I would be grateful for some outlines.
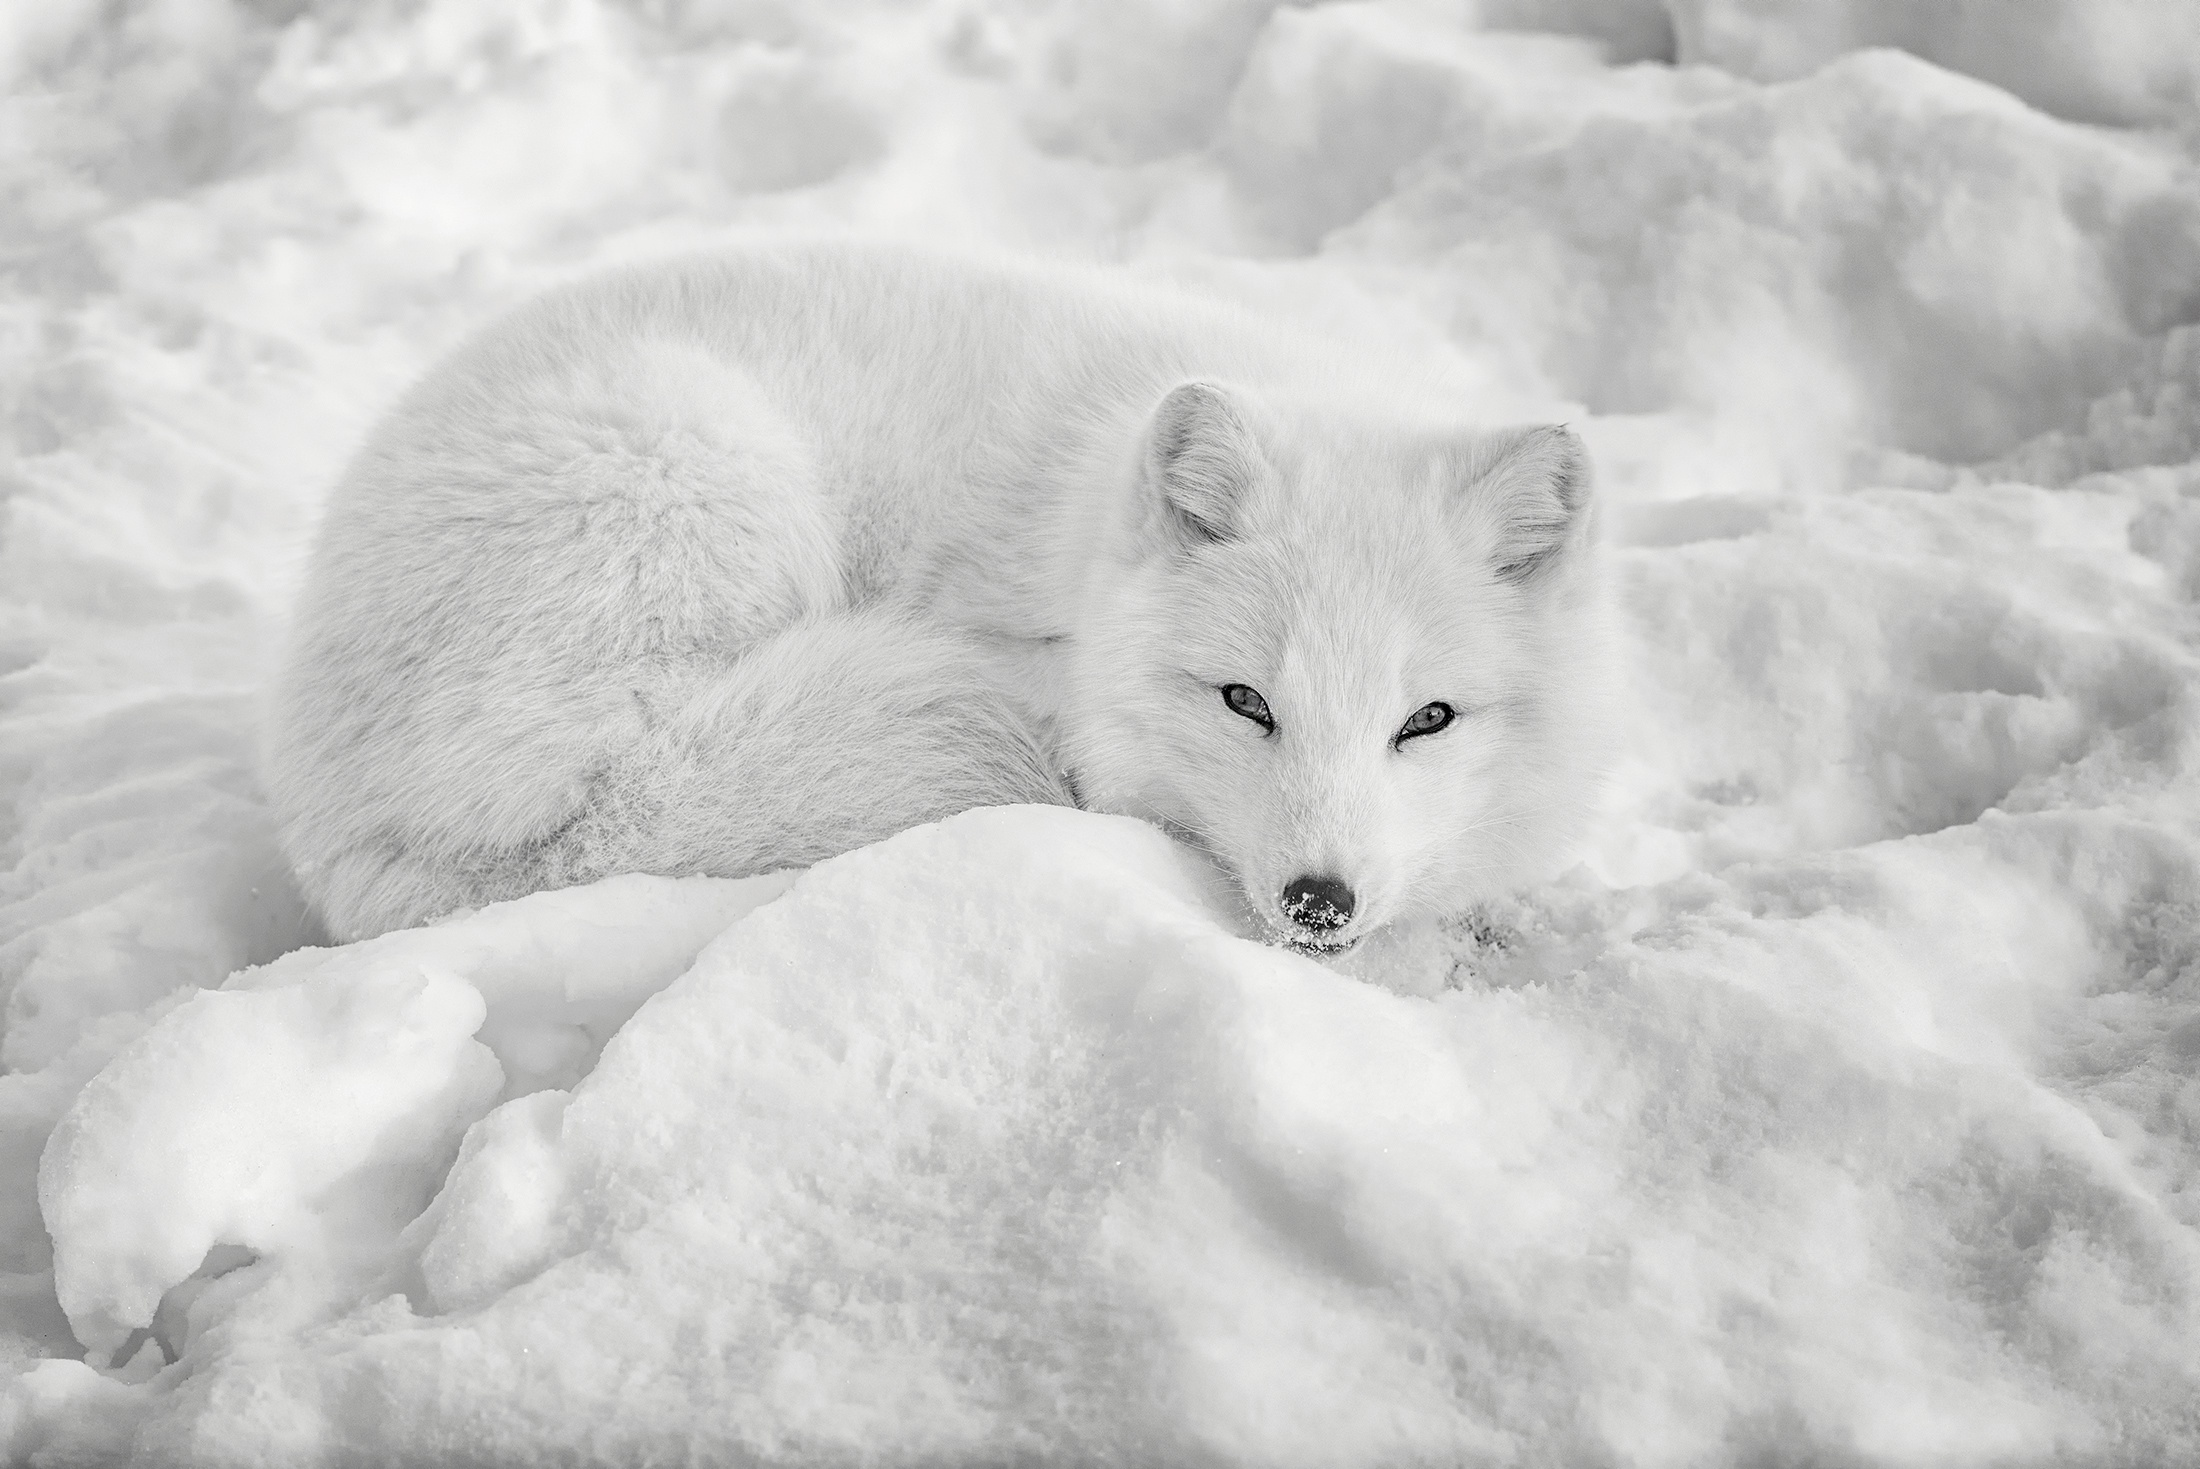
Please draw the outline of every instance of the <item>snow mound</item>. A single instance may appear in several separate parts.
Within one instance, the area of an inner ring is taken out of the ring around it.
[[[489,913],[338,950],[302,950],[177,1003],[120,1052],[78,1096],[46,1145],[38,1183],[58,1296],[79,1341],[122,1362],[133,1335],[152,1329],[161,1298],[216,1251],[307,1263],[306,1270],[354,1267],[423,1210],[440,1185],[462,1131],[499,1099],[575,1081],[642,1000],[663,986],[735,915],[782,892],[790,877],[676,883],[635,877],[599,884],[582,893],[505,905]]]
[[[1604,414],[1719,407],[1783,426],[1809,424],[1808,454],[1852,438],[1955,460],[1985,458],[2039,432],[2071,426],[2145,355],[2145,340],[2192,316],[2200,267],[2200,207],[2189,166],[2051,122],[2000,93],[1893,52],[1848,56],[1802,81],[1645,113],[1622,91],[1556,137],[1547,111],[1535,133],[1511,138],[1498,103],[1478,103],[1473,124],[1444,123],[1439,141],[1333,243],[1342,252],[1435,263],[1454,280],[1459,333],[1511,345],[1561,392]],[[1346,95],[1411,96],[1396,68],[1371,68]],[[1357,165],[1358,155],[1297,160],[1318,182]],[[1257,114],[1246,130],[1265,139],[1293,135]]]
[[[1844,52],[1870,47],[1898,47],[1940,65],[1993,83],[2047,111],[2081,121],[2124,124],[2164,120],[2191,109],[2200,90],[2200,52],[2191,39],[2200,32],[2200,5],[2188,0],[2003,0],[1987,6],[1961,0],[1669,0],[1680,60],[1710,63],[1762,81],[1786,80],[1805,74]]]
[[[619,885],[530,899],[443,927],[295,960],[174,1009],[84,1093],[50,1147],[44,1182],[64,1299],[79,1337],[105,1350],[174,1286],[196,1285],[134,1442],[176,1464],[418,1462],[456,1441],[527,1461],[584,1441],[600,1461],[1028,1458],[1316,1464],[1494,1457],[1684,1463],[1811,1442],[1874,1461],[2102,1449],[2122,1427],[2161,1447],[2197,1447],[2186,1342],[2200,1323],[2200,1252],[2078,1110],[2025,1074],[2089,947],[2088,920],[2039,869],[2080,849],[2130,856],[2124,833],[2008,823],[1972,836],[1702,884],[1684,918],[1602,949],[1567,985],[1464,982],[1430,998],[1397,994],[1238,937],[1212,915],[1222,884],[1158,832],[1122,819],[1024,807],[967,815],[822,865],[725,932],[613,1037],[586,1078],[487,1110],[499,1069],[468,1037],[484,1007],[467,980],[510,933],[537,956],[609,913],[649,906],[688,925],[655,966],[754,899],[727,886]],[[629,927],[570,961],[654,980]],[[470,1126],[434,1204],[410,1218]],[[54,1364],[78,1392],[101,1390],[86,1368]],[[1599,915],[1549,915],[1594,941]],[[240,1068],[245,1046],[286,1059]]]

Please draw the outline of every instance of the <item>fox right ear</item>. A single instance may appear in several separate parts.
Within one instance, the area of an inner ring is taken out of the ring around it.
[[[1514,582],[1527,583],[1591,534],[1593,482],[1586,451],[1579,438],[1562,425],[1548,425],[1523,429],[1478,441],[1466,477],[1474,510],[1483,527],[1497,574]]]
[[[1169,391],[1153,411],[1143,464],[1151,511],[1177,541],[1195,543],[1224,541],[1233,535],[1244,495],[1266,467],[1241,409],[1229,390],[1211,382],[1190,380]]]

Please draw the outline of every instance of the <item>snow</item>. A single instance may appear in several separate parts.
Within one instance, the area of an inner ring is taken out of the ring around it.
[[[2200,52],[2192,44],[2194,12],[2177,0],[2006,0],[1987,6],[1960,0],[1674,0],[1671,19],[1678,59],[1713,64],[1759,80],[1785,80],[1807,73],[1843,52],[1870,46],[1900,47],[1943,66],[1989,81],[2047,112],[2073,119],[2114,124],[2172,120],[2193,107],[2200,82]]]
[[[7,1463],[845,1462],[2171,1463],[2200,1450],[2200,147],[2190,3],[1873,4],[1159,0],[285,6],[143,0],[0,12],[0,790],[0,1065],[0,1438]],[[288,882],[253,775],[256,707],[321,493],[373,416],[439,352],[502,306],[587,268],[792,229],[1011,246],[1179,277],[1313,325],[1443,352],[1487,394],[1477,413],[1570,417],[1597,454],[1626,629],[1627,751],[1583,864],[1559,882],[1319,965],[1236,934],[1199,860],[1134,822],[1034,808],[973,813],[793,875],[737,883],[628,877],[329,950]]]

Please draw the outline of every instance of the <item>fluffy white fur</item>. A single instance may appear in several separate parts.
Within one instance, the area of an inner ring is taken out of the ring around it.
[[[738,875],[810,862],[973,805],[1066,800],[1155,820],[1202,844],[1237,877],[1250,909],[1280,935],[1345,943],[1405,913],[1449,909],[1530,875],[1561,847],[1588,798],[1598,649],[1591,485],[1579,443],[1561,428],[1475,430],[1459,397],[1420,371],[1274,331],[1243,313],[1099,272],[1001,266],[885,248],[784,246],[627,272],[554,293],[499,323],[428,376],[375,431],[328,506],[273,714],[267,774],[289,856],[335,937],[353,939],[528,891],[628,871]],[[1350,925],[1314,936],[1291,925],[1280,894],[1299,874],[1333,875],[1358,895]],[[1440,733],[1393,743],[1409,714],[1435,700],[1459,711]],[[1220,687],[1257,688],[1273,713],[1272,733],[1228,709]]]

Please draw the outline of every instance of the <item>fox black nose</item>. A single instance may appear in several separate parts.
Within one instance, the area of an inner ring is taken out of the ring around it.
[[[1351,888],[1339,879],[1328,876],[1302,875],[1289,882],[1284,890],[1282,907],[1286,917],[1303,927],[1318,930],[1332,930],[1343,926],[1350,921],[1355,905],[1355,896]]]

